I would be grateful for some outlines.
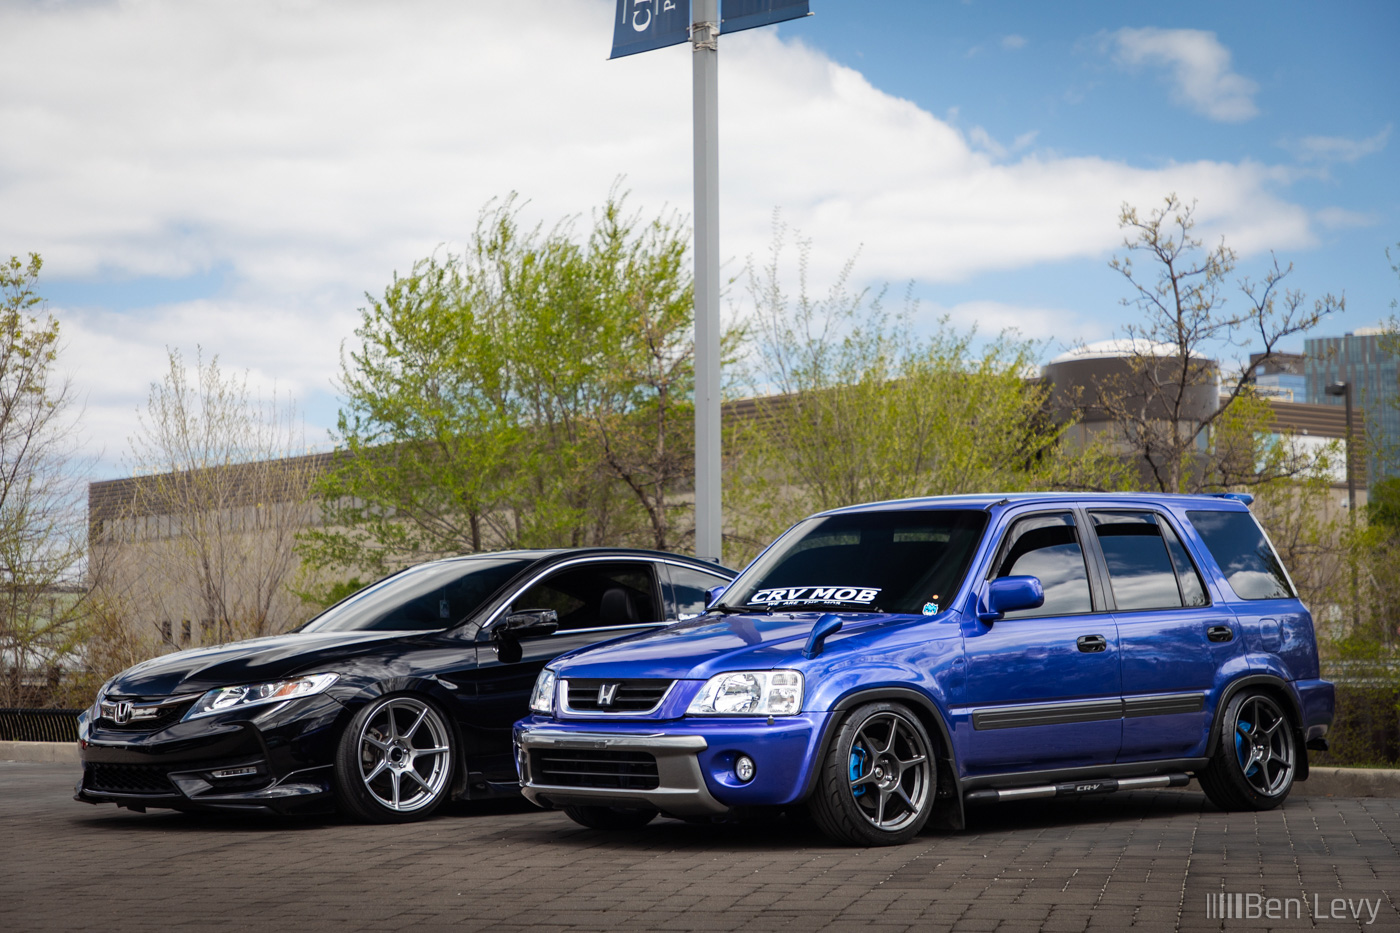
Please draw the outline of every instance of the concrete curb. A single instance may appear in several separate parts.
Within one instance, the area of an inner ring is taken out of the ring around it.
[[[1295,796],[1309,796],[1358,798],[1365,797],[1400,798],[1400,769],[1370,769],[1327,767],[1311,767],[1308,781],[1296,784],[1291,792]],[[73,743],[0,741],[0,761],[77,764],[80,760],[78,746]],[[1188,790],[1200,790],[1194,780]]]
[[[0,760],[40,763],[65,763],[78,764],[80,760],[77,743],[0,741]]]
[[[1308,780],[1295,785],[1292,793],[1296,795],[1358,798],[1369,797],[1400,798],[1400,769],[1375,769],[1324,767],[1310,767],[1310,774]]]

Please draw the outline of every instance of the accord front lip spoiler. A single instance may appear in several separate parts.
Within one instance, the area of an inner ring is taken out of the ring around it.
[[[730,808],[713,797],[707,787],[699,765],[698,754],[709,746],[706,740],[699,735],[634,735],[610,733],[539,733],[526,731],[518,735],[523,796],[540,806],[582,805],[639,808],[649,807],[673,816],[712,816],[726,814]],[[564,786],[536,782],[530,768],[531,751],[548,749],[645,752],[656,758],[659,786],[649,789]]]

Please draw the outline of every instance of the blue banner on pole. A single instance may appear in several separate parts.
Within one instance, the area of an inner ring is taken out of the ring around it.
[[[802,17],[809,15],[809,0],[721,0],[721,33],[730,33]]]
[[[689,40],[690,15],[690,0],[617,0],[617,13],[614,23],[614,37],[610,60],[685,42]]]

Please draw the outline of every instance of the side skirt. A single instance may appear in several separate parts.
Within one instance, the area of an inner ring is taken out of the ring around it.
[[[1183,772],[1150,776],[1125,778],[1092,778],[1061,783],[997,789],[987,788],[968,792],[964,798],[967,803],[998,802],[1010,800],[1109,794],[1120,790],[1132,790],[1159,787],[1176,787],[1187,786],[1191,777]]]

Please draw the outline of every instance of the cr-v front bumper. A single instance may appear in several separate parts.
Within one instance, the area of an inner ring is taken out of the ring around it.
[[[641,808],[649,807],[676,816],[719,815],[730,809],[715,799],[706,787],[697,755],[709,746],[702,736],[630,735],[578,732],[560,735],[526,733],[520,737],[518,759],[524,795],[538,805],[548,807],[570,804]],[[655,774],[626,773],[628,753],[637,757],[649,756],[655,761]],[[584,786],[553,782],[573,771],[577,777],[587,780],[615,782],[615,787]],[[606,777],[598,768],[608,766]]]
[[[663,722],[625,721],[560,721],[538,716],[517,723],[514,732],[517,768],[524,796],[541,806],[587,805],[655,809],[675,817],[718,815],[740,807],[787,806],[803,798],[828,713],[804,713],[784,718],[688,718]],[[752,776],[741,780],[736,763],[747,757]]]

